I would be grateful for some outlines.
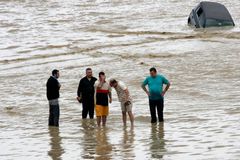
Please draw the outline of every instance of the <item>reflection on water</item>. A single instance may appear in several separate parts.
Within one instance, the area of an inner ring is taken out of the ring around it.
[[[239,123],[240,111],[240,57],[240,25],[237,25],[232,29],[195,30],[187,26],[187,18],[191,10],[196,4],[196,0],[183,1],[171,0],[144,1],[122,0],[91,0],[82,1],[70,0],[48,0],[42,1],[24,0],[1,0],[0,5],[0,101],[0,130],[1,150],[0,159],[37,159],[77,159],[139,159],[201,159],[228,159],[239,160],[240,146],[240,127]],[[100,71],[105,71],[109,78],[116,78],[128,84],[135,105],[134,110],[136,118],[134,130],[125,129],[121,128],[121,114],[118,101],[114,100],[110,107],[109,122],[106,129],[96,129],[95,122],[81,120],[81,108],[75,99],[79,79],[86,75],[84,71],[87,67],[91,67],[95,75]],[[149,123],[149,112],[147,95],[142,92],[140,82],[149,74],[148,69],[153,66],[169,78],[173,85],[166,96],[165,126],[157,125],[151,127]],[[62,85],[61,92],[61,133],[56,129],[42,132],[47,119],[46,88],[45,83],[53,68],[59,69],[61,73],[60,81]],[[227,6],[237,24],[240,24],[240,0],[217,0]],[[43,127],[36,129],[36,124]],[[49,133],[51,138],[49,144]]]
[[[85,119],[83,120],[82,121],[82,128],[83,136],[81,144],[80,144],[82,147],[83,148],[82,159],[93,159],[95,154],[95,149],[94,149],[96,145],[95,127],[95,125],[94,120],[89,119]]]
[[[163,158],[164,152],[166,151],[165,147],[164,130],[164,123],[160,123],[158,124],[153,124],[151,128],[151,134],[150,138],[151,142],[150,143],[150,147],[151,157],[154,158],[159,159]]]
[[[53,159],[51,160],[59,160],[63,159],[61,157],[64,152],[64,150],[61,145],[62,144],[61,139],[62,139],[59,134],[59,128],[57,127],[49,127],[49,128],[50,144],[51,148],[49,152],[48,151],[48,155]]]
[[[107,128],[97,128],[96,131],[96,137],[97,143],[95,148],[96,154],[96,158],[94,159],[99,160],[106,160],[111,159],[112,146],[110,142],[109,141],[108,135],[109,133]]]
[[[132,127],[130,127],[129,131],[126,126],[125,128],[124,126],[123,131],[122,145],[121,143],[122,148],[121,151],[122,149],[122,159],[134,159],[135,155],[134,150],[134,136],[135,136],[134,132],[134,128]]]

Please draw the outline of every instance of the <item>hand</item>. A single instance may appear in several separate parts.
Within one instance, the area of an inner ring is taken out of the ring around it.
[[[163,98],[166,92],[164,90],[161,94],[161,95]]]
[[[109,103],[112,103],[112,98],[109,98]]]
[[[77,99],[79,103],[82,103],[82,98],[80,97],[75,98]]]
[[[100,82],[104,83],[106,78],[104,75],[101,75],[100,78]]]
[[[148,91],[146,92],[149,97],[150,97],[150,93]]]
[[[131,103],[131,101],[126,101],[124,104],[125,107],[130,105]]]

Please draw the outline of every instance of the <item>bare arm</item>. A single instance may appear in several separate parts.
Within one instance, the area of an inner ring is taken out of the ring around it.
[[[108,94],[109,98],[109,102],[112,103],[112,94],[110,90]]]
[[[96,101],[96,96],[97,92],[96,94],[97,90],[97,88],[98,87],[94,86],[94,105],[96,105],[97,99]]]
[[[129,97],[129,92],[127,88],[125,91],[126,95],[126,97]]]
[[[165,94],[168,90],[170,86],[170,83],[168,83],[162,93],[162,96],[166,95]]]
[[[82,81],[80,80],[77,92],[77,98],[78,102],[81,102],[82,98]]]
[[[141,85],[143,86],[141,86],[144,91],[145,91],[148,96],[150,96],[150,94],[148,90],[146,88],[144,84]]]
[[[97,84],[97,89],[101,89],[104,83],[105,82],[100,81],[98,85]]]
[[[124,91],[126,95],[126,100],[124,101],[129,101],[130,97],[129,90],[128,89],[124,90]]]

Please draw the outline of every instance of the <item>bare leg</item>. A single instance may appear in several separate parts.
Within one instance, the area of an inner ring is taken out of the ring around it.
[[[107,117],[108,116],[102,116],[102,125],[105,126],[106,125]]]
[[[101,116],[97,116],[97,124],[99,128],[101,124]]]
[[[129,118],[131,122],[131,126],[133,126],[134,122],[134,117],[132,113],[132,111],[128,111]]]
[[[126,111],[122,111],[122,118],[124,126],[126,126],[126,122],[127,116],[126,115]]]

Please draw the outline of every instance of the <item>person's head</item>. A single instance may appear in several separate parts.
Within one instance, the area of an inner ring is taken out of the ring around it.
[[[151,78],[152,77],[156,77],[157,73],[157,71],[155,67],[151,67],[153,68],[150,68],[149,72],[150,71]]]
[[[55,69],[52,71],[52,76],[56,77],[54,78],[59,78],[60,74],[59,75],[59,70]]]
[[[99,78],[100,80],[105,79],[105,73],[103,72],[99,72]]]
[[[115,88],[116,86],[117,88],[117,84],[118,84],[116,80],[117,79],[110,79],[110,86]]]
[[[89,78],[93,77],[92,76],[92,69],[91,68],[87,68],[86,71],[86,76]]]

